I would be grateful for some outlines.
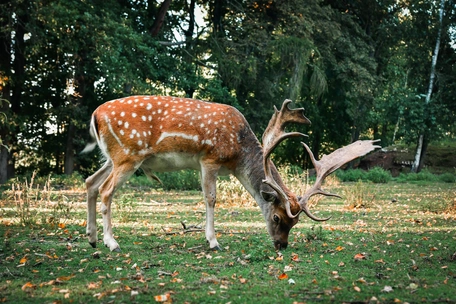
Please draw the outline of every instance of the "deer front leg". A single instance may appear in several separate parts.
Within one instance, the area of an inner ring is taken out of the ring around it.
[[[205,203],[206,203],[206,238],[209,243],[211,249],[216,250],[220,250],[222,249],[217,241],[214,226],[214,211],[216,200],[216,184],[219,166],[209,166],[205,165],[207,166],[202,166],[201,176],[201,180]]]
[[[86,232],[90,245],[94,248],[96,248],[97,238],[96,215],[96,207],[97,199],[99,192],[98,188],[99,188],[109,174],[112,168],[110,161],[107,161],[102,168],[101,168],[93,175],[86,179],[87,197],[87,221]]]

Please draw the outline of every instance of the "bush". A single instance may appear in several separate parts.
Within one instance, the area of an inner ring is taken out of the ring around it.
[[[421,172],[417,173],[411,173],[407,174],[407,181],[436,181],[438,180],[436,176],[427,170],[422,170]]]
[[[449,173],[445,173],[441,175],[437,178],[442,182],[451,183],[455,183],[456,181],[456,176],[453,174]]]
[[[374,183],[388,183],[391,179],[392,177],[389,171],[383,169],[383,168],[380,167],[376,167],[368,171],[367,176],[367,178],[368,180],[373,182]]]
[[[360,180],[366,180],[367,178],[367,174],[365,171],[358,169],[351,169],[347,170],[340,170],[336,171],[336,176],[343,182],[356,182]]]

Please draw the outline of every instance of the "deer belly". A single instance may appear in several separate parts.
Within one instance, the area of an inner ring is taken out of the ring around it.
[[[199,163],[200,156],[195,154],[174,152],[165,153],[155,154],[146,160],[142,163],[141,168],[147,169],[151,171],[158,172],[164,172],[175,171],[185,169],[189,169],[200,170],[200,161]]]

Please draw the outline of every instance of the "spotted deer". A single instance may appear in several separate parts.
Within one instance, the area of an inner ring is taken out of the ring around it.
[[[201,182],[206,208],[206,238],[211,249],[220,250],[214,228],[214,208],[216,201],[216,185],[217,175],[233,174],[258,203],[265,219],[267,228],[277,250],[287,248],[289,231],[298,222],[299,214],[303,212],[314,221],[324,221],[330,218],[318,218],[309,211],[307,204],[309,198],[314,194],[335,195],[323,191],[320,186],[325,177],[347,162],[371,151],[376,148],[372,141],[359,141],[325,156],[317,162],[307,145],[303,144],[310,154],[317,173],[317,181],[301,198],[287,188],[270,158],[272,151],[285,138],[304,135],[298,132],[286,133],[285,126],[290,123],[311,124],[304,114],[304,109],[289,109],[290,100],[285,100],[280,111],[276,109],[263,136],[263,148],[252,131],[243,115],[236,109],[228,105],[185,98],[150,96],[134,96],[106,102],[98,107],[91,116],[90,133],[94,141],[86,146],[83,152],[91,151],[98,145],[106,160],[101,169],[86,179],[88,216],[87,221],[87,234],[90,245],[95,248],[97,241],[96,214],[96,202],[99,193],[101,197],[101,210],[103,221],[103,242],[112,251],[119,251],[120,247],[113,236],[111,220],[111,205],[114,192],[140,167],[147,176],[157,179],[153,172],[165,172],[184,169],[193,169],[201,171]]]

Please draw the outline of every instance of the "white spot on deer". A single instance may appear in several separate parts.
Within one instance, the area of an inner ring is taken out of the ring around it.
[[[139,105],[140,105],[141,107],[145,105],[144,104],[142,101]]]
[[[165,115],[169,114],[168,113],[167,109],[163,114]]]
[[[204,127],[204,123],[201,123],[200,126],[202,129]]]
[[[128,104],[132,104],[132,100],[128,100],[127,102]]]
[[[147,132],[145,131],[143,131],[143,136],[146,137],[147,136]]]
[[[152,116],[150,114],[148,117],[149,122],[150,121],[152,121]]]
[[[138,143],[138,146],[142,146],[143,143],[142,140],[140,140],[136,143]]]
[[[205,144],[213,146],[211,145],[213,145],[211,140],[202,140],[201,144]]]
[[[207,114],[204,114],[203,118],[204,116],[205,120],[207,118]]]
[[[181,115],[182,113],[182,111],[178,111],[177,113],[176,111],[176,114]]]
[[[169,104],[165,104],[164,107],[169,107]]]
[[[149,110],[153,107],[152,106],[149,102],[146,107],[147,110]]]
[[[112,111],[111,114],[112,115],[114,116],[116,112],[114,111]]]
[[[134,128],[131,132],[132,135],[133,133],[133,135],[137,133],[137,132]]]
[[[163,113],[162,112],[162,109],[158,109],[157,112],[159,114]]]
[[[118,120],[118,124],[119,126],[122,125],[123,121],[122,123],[122,120]]]
[[[138,155],[146,155],[149,151],[146,146],[146,149],[143,149],[138,152]]]
[[[124,103],[124,101],[126,100],[122,99],[121,98],[120,103]]]
[[[122,117],[126,116],[125,115],[125,112],[121,112],[120,115]]]
[[[134,100],[135,103],[139,101],[137,98],[135,99]]]
[[[143,121],[146,121],[147,119],[147,117],[143,115],[142,118]]]
[[[209,124],[207,125],[211,124],[212,120],[210,118],[207,123]]]
[[[127,120],[124,124],[124,126],[127,130],[128,129],[129,125],[128,121]]]
[[[180,129],[182,127],[182,123],[179,123],[178,126]]]
[[[191,135],[183,133],[175,132],[163,132],[160,137],[157,141],[156,143],[157,145],[166,138],[171,137],[178,137],[186,139],[195,141],[196,143],[198,140],[198,135]]]
[[[132,117],[135,118],[136,118],[137,114],[136,113],[132,113]]]
[[[144,100],[149,100],[151,98],[147,97],[143,97]]]
[[[161,104],[160,100],[159,102],[157,102],[158,105],[162,105]]]
[[[149,135],[151,135],[151,131],[149,129],[148,134]]]
[[[123,136],[125,133],[123,129],[122,129],[118,132]]]

